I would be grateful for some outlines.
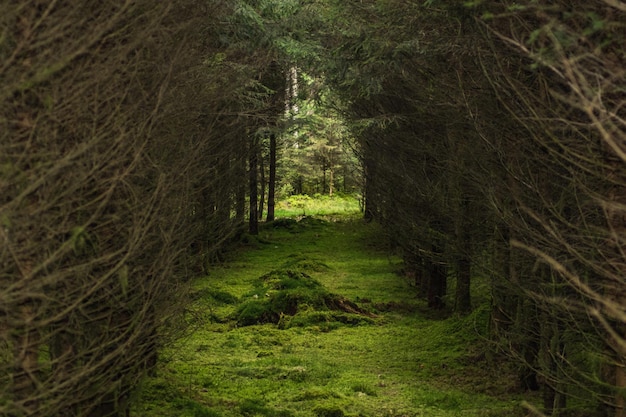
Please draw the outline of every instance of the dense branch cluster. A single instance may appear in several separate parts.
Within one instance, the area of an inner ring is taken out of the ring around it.
[[[234,14],[228,2],[76,1],[31,1],[0,2],[0,281],[0,414],[11,416],[105,416],[126,414],[132,390],[143,375],[154,367],[158,347],[184,325],[184,289],[190,277],[202,271],[242,226],[247,131],[264,116],[264,90],[256,88],[258,67],[266,62],[244,56],[240,48],[228,46],[224,39],[230,37],[236,46],[237,29],[227,22]]]
[[[334,48],[335,65],[340,69],[333,85],[350,106],[345,110],[359,139],[366,176],[367,216],[384,224],[405,257],[405,267],[432,308],[444,308],[450,299],[447,289],[448,276],[454,277],[453,307],[461,313],[471,308],[470,276],[489,276],[493,308],[491,338],[500,351],[508,352],[521,364],[519,372],[521,387],[544,390],[545,413],[559,412],[567,406],[567,398],[575,397],[603,405],[604,412],[623,417],[626,382],[626,331],[625,233],[626,70],[624,8],[620,2],[469,2],[464,5],[443,1],[415,2],[389,1],[344,5],[342,16],[352,16],[349,24],[343,21],[343,37],[326,37],[326,42]]]

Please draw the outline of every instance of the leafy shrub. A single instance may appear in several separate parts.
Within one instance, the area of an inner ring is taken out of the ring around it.
[[[286,199],[288,200],[287,201],[288,205],[292,207],[302,209],[304,214],[306,213],[305,208],[307,204],[307,203],[311,201],[311,197],[307,195],[293,195]]]

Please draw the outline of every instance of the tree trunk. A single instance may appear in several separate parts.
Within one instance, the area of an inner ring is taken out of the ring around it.
[[[258,235],[258,183],[257,178],[258,160],[258,139],[256,135],[252,135],[250,142],[249,157],[249,169],[248,173],[249,179],[249,233],[253,235]]]
[[[372,180],[374,173],[374,169],[371,163],[365,165],[364,170],[364,182],[363,191],[362,191],[364,195],[363,200],[363,204],[364,220],[369,222],[375,219],[378,211]]]
[[[266,186],[265,173],[265,163],[264,156],[262,150],[262,146],[259,146],[259,151],[258,156],[259,166],[260,182],[259,186],[260,194],[259,198],[258,219],[262,221],[264,209],[265,203],[265,190]]]
[[[538,366],[537,364],[539,352],[539,337],[536,333],[540,326],[539,320],[537,316],[534,304],[527,300],[520,298],[518,303],[514,326],[518,334],[512,336],[520,340],[518,346],[514,347],[522,360],[522,364],[519,368],[518,375],[522,389],[536,391],[540,389],[537,373]]]
[[[326,179],[327,166],[325,161],[323,161],[322,164],[323,177],[322,178],[322,185],[321,194],[325,194],[326,190],[327,178]]]
[[[331,196],[332,198],[334,191],[334,170],[332,166],[333,165],[329,165],[329,196]]]
[[[514,313],[517,302],[511,284],[517,282],[516,277],[516,272],[512,263],[511,257],[510,234],[510,227],[503,223],[496,224],[494,235],[494,273],[492,274],[491,285],[492,306],[491,311],[491,335],[494,340],[498,340],[503,334],[509,330],[513,322]]]
[[[468,313],[471,309],[471,295],[470,291],[471,287],[471,230],[470,203],[468,197],[463,197],[461,203],[461,216],[458,235],[459,235],[458,249],[459,251],[457,262],[457,278],[455,300],[455,310],[459,313]]]
[[[426,266],[428,277],[428,289],[427,291],[428,307],[432,309],[443,309],[445,306],[444,298],[447,291],[447,268],[443,256],[443,245],[437,236],[443,231],[443,224],[439,221],[433,221],[430,226],[435,235],[431,247],[431,255],[426,261]]]
[[[241,180],[236,188],[236,215],[237,227],[243,228],[245,223],[246,183],[244,179],[246,175],[246,162],[244,157],[237,161],[237,170],[238,176]]]
[[[445,265],[437,261],[428,260],[426,263],[428,271],[428,307],[436,310],[443,309],[445,306],[444,298],[447,290],[447,277]]]
[[[564,346],[561,336],[562,331],[558,323],[558,316],[556,311],[544,311],[540,323],[541,328],[540,333],[540,346],[541,368],[545,382],[543,386],[543,395],[544,411],[547,416],[558,415],[566,408],[566,398],[562,372]],[[546,270],[544,274],[548,280],[550,271]]]
[[[457,262],[457,278],[455,300],[455,311],[459,313],[468,313],[471,309],[470,284],[471,262],[469,257],[461,255]]]
[[[269,175],[267,213],[267,221],[269,222],[275,220],[275,199],[276,177],[277,151],[277,139],[275,133],[271,133],[270,136],[269,161]]]

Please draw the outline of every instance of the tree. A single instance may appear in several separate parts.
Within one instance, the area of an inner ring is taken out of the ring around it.
[[[623,92],[624,80],[623,71],[615,70],[623,64],[623,54],[614,53],[624,38],[623,25],[614,20],[625,11],[614,4],[577,4],[574,13],[569,5],[559,3],[549,4],[524,4],[517,14],[520,22],[533,21],[532,30],[517,31],[518,23],[501,17],[500,10],[495,6],[486,18],[495,17],[488,23],[497,36],[529,60],[543,86],[531,93],[508,73],[509,84],[523,99],[519,114],[530,114],[530,118],[520,122],[544,153],[546,177],[564,178],[560,189],[536,188],[535,192],[541,196],[539,210],[526,210],[539,227],[533,240],[514,240],[514,245],[545,263],[553,272],[555,279],[571,290],[558,294],[562,302],[550,304],[550,308],[590,318],[587,332],[607,331],[602,338],[615,366],[604,381],[615,388],[615,398],[610,400],[599,386],[592,388],[593,393],[613,406],[616,415],[623,415],[622,374],[624,358],[619,346],[623,340],[621,312],[610,307],[620,296],[623,280],[616,279],[620,255],[610,253],[621,246],[613,237],[620,227],[613,216],[621,210],[612,202],[619,200],[622,179],[619,141],[623,138],[623,126],[620,122],[619,95]],[[587,346],[588,351],[599,354],[597,346]],[[535,99],[537,90],[542,91],[541,102]],[[577,370],[599,374],[599,369]],[[572,380],[561,378],[558,383]]]
[[[232,11],[227,3],[215,2],[210,8],[195,1],[175,3],[122,2],[89,5],[73,1],[47,4],[5,2],[0,8],[4,36],[0,40],[1,71],[0,186],[0,297],[3,306],[0,315],[0,415],[98,416],[125,415],[132,389],[154,365],[158,348],[171,337],[164,329],[181,329],[183,291],[200,257],[198,252],[218,249],[234,232],[229,209],[239,182],[236,167],[245,155],[228,132],[238,122],[243,94],[238,73],[223,71],[227,63],[216,42],[214,19],[219,20]]]
[[[366,214],[383,224],[403,251],[407,273],[416,278],[431,307],[439,307],[445,278],[431,279],[441,275],[440,265],[456,271],[458,309],[467,309],[467,280],[472,270],[491,272],[494,289],[493,319],[512,356],[519,360],[523,386],[544,389],[545,412],[556,413],[566,406],[565,397],[576,396],[608,403],[617,415],[623,415],[623,324],[621,264],[622,162],[624,72],[623,55],[618,46],[624,40],[623,9],[613,2],[576,4],[533,2],[470,2],[465,5],[443,1],[414,4],[396,1],[382,3],[368,1],[333,6],[333,24],[342,29],[323,39],[333,54],[331,85],[346,104],[345,111],[358,142],[366,176]],[[492,253],[473,251],[478,246],[494,248]],[[591,342],[600,334],[603,344]]]
[[[282,185],[283,189],[296,194],[326,194],[332,196],[335,192],[352,193],[359,191],[360,185],[359,181],[360,169],[350,134],[343,121],[333,97],[327,86],[323,86],[323,80],[311,76],[302,70],[297,72],[302,79],[298,84],[299,95],[291,98],[288,105],[292,109],[288,115],[285,145],[283,152]]]

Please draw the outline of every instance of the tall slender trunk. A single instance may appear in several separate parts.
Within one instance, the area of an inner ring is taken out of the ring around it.
[[[237,227],[243,228],[245,223],[246,183],[245,179],[246,175],[246,162],[245,157],[243,157],[236,161],[237,167],[237,174],[240,181],[237,186],[236,191],[236,215]]]
[[[443,255],[444,251],[442,242],[437,238],[435,238],[431,245],[431,259],[426,259],[426,267],[428,275],[428,289],[427,293],[428,303],[428,307],[432,309],[443,309],[445,306],[444,298],[447,291],[447,267],[443,260]],[[442,232],[442,226],[441,222],[436,221],[431,224],[432,229],[437,233]]]
[[[564,376],[562,371],[564,358],[564,344],[562,338],[562,327],[559,322],[559,310],[546,306],[540,315],[540,351],[539,355],[540,363],[540,371],[544,380],[543,389],[543,395],[544,411],[547,416],[558,415],[566,408],[566,384],[564,384]],[[543,266],[539,272],[541,278],[541,282],[547,283],[554,282],[552,272],[547,266]],[[549,297],[559,297],[557,285],[551,285]]]
[[[364,181],[362,193],[364,194],[363,201],[364,221],[370,221],[374,220],[378,212],[378,209],[374,190],[373,179],[376,175],[374,163],[370,161],[364,160]],[[367,151],[367,147],[364,149]]]
[[[325,194],[326,193],[327,177],[326,178],[327,168],[326,161],[323,161],[322,164],[323,177],[322,178],[322,185],[321,194]]]
[[[471,309],[471,295],[470,291],[471,287],[471,231],[470,202],[467,196],[464,196],[461,201],[461,213],[458,234],[458,248],[457,271],[457,281],[455,299],[455,310],[460,313],[468,313]]]
[[[267,220],[269,222],[274,220],[275,216],[275,195],[276,181],[277,147],[277,141],[276,134],[272,132],[270,135],[269,162],[269,181],[268,185]]]
[[[249,233],[253,235],[257,235],[259,230],[258,229],[258,183],[257,178],[258,160],[258,139],[256,135],[252,135],[250,140],[249,157],[249,168],[248,172],[249,180]]]
[[[494,271],[491,281],[491,295],[492,299],[491,318],[491,336],[495,341],[499,340],[510,330],[511,326],[514,322],[515,311],[519,297],[512,286],[517,285],[517,273],[512,262],[512,254],[510,242],[511,232],[509,226],[502,222],[495,225],[494,234],[494,250]]]
[[[426,267],[428,275],[428,289],[427,293],[428,303],[428,307],[436,310],[443,309],[445,306],[444,298],[447,291],[447,276],[445,264],[437,260],[426,260]],[[434,245],[433,250],[438,250]]]
[[[332,198],[334,191],[334,170],[331,164],[329,167],[329,196],[331,196]]]
[[[258,158],[259,164],[260,183],[259,186],[260,193],[259,198],[258,219],[262,221],[264,209],[265,203],[265,190],[266,186],[265,167],[265,161],[262,149],[262,146],[259,146]]]

